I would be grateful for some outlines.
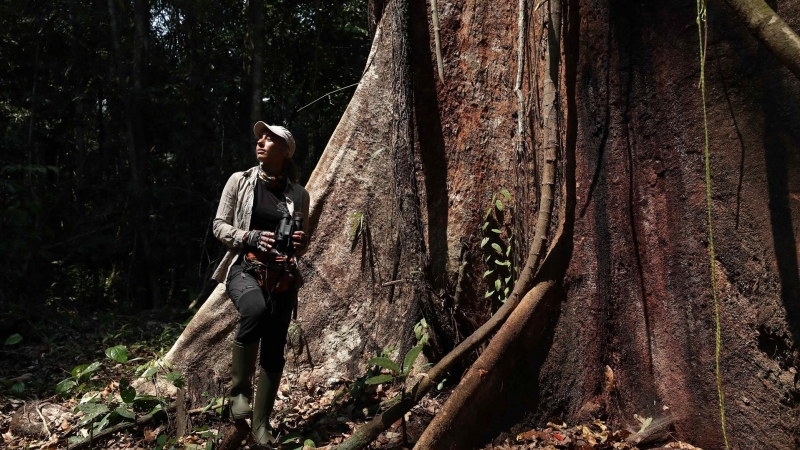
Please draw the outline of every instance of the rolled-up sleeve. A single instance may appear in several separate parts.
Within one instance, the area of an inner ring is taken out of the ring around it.
[[[215,218],[213,222],[213,230],[214,236],[230,248],[235,248],[242,247],[242,243],[243,237],[246,232],[233,226],[236,207],[238,199],[238,188],[241,174],[235,173],[228,180],[223,190]]]

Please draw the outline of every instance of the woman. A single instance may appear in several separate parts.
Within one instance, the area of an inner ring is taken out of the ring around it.
[[[251,429],[257,444],[264,445],[274,442],[269,420],[285,362],[283,355],[287,332],[301,280],[294,258],[303,253],[308,241],[305,231],[305,219],[289,240],[283,241],[274,233],[284,219],[284,232],[289,217],[307,219],[310,200],[308,192],[296,182],[296,168],[291,159],[295,149],[294,139],[288,129],[258,121],[253,128],[257,140],[255,150],[258,165],[246,171],[234,173],[224,188],[213,227],[214,235],[229,248],[213,277],[216,281],[226,283],[226,290],[239,312],[239,324],[232,348],[232,382],[230,398],[231,413],[234,419],[244,419],[252,416]],[[259,342],[261,342],[260,370],[255,399],[250,407],[252,395],[251,377],[254,373]]]

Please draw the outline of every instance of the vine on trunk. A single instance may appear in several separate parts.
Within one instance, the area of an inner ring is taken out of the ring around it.
[[[546,88],[543,109],[550,111],[545,116],[544,126],[548,133],[547,140],[544,145],[545,157],[541,187],[540,208],[534,240],[529,250],[527,260],[511,293],[501,308],[483,325],[454,349],[439,360],[415,386],[405,392],[397,401],[392,399],[393,406],[357,429],[352,436],[338,446],[338,450],[351,450],[364,448],[382,432],[399,419],[425,396],[438,383],[443,380],[450,370],[498,330],[506,321],[523,298],[529,303],[536,304],[553,286],[553,282],[541,282],[535,285],[536,270],[541,262],[541,255],[549,228],[553,202],[556,157],[558,145],[556,109],[556,93],[555,83],[551,80]],[[524,20],[527,9],[527,0],[519,0],[520,13],[518,32],[524,35],[526,29]],[[407,14],[407,8],[392,8],[391,14]],[[556,22],[560,24],[560,10],[555,14]],[[553,58],[557,61],[560,54],[555,52]],[[561,48],[556,37],[556,48]],[[557,68],[551,72],[558,73]]]
[[[711,275],[712,295],[714,304],[715,320],[715,371],[716,385],[718,393],[721,425],[725,448],[729,448],[726,430],[724,393],[722,384],[720,368],[721,329],[716,280],[716,261],[713,236],[712,215],[709,138],[705,91],[705,65],[707,29],[705,0],[697,0],[697,13],[696,22],[698,27],[700,66],[700,87],[703,110],[704,134],[705,179],[706,189],[707,209]]]

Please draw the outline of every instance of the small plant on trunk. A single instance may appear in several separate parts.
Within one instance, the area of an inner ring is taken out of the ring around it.
[[[480,246],[484,254],[484,259],[487,269],[482,275],[488,286],[484,298],[491,300],[493,312],[505,302],[513,289],[517,275],[512,260],[512,255],[514,244],[514,237],[513,230],[508,226],[504,224],[505,214],[511,211],[511,196],[508,190],[504,189],[492,195],[491,204],[484,216],[484,222],[481,228],[483,237]]]

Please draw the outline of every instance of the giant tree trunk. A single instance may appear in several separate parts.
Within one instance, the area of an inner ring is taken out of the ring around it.
[[[470,405],[482,414],[460,414],[455,424],[425,445],[470,448],[504,432],[556,420],[571,422],[604,416],[618,425],[635,425],[634,414],[664,419],[674,436],[708,449],[722,447],[714,372],[714,311],[711,296],[702,147],[703,132],[694,2],[609,2],[605,0],[570,0],[563,3],[562,62],[557,78],[561,152],[574,152],[574,185],[563,164],[557,174],[555,229],[572,229],[571,251],[560,261],[562,278],[546,289],[553,292],[534,314],[514,316],[497,337],[514,335],[496,360],[490,382],[478,385]],[[402,348],[419,310],[438,319],[443,350],[488,317],[491,306],[483,299],[481,225],[493,191],[512,189],[515,227],[524,230],[522,248],[533,238],[544,137],[541,112],[545,7],[531,1],[525,91],[531,118],[525,126],[532,137],[525,151],[516,154],[516,2],[487,3],[467,0],[439,5],[446,84],[440,84],[433,68],[433,38],[424,27],[414,29],[405,43],[395,15],[403,9],[389,2],[379,26],[363,79],[308,184],[312,199],[311,225],[316,230],[303,266],[307,278],[298,315],[303,339],[295,339],[287,357],[296,368],[313,368],[316,379],[363,374],[365,360],[384,347]],[[795,448],[799,392],[796,386],[799,277],[793,215],[800,213],[795,193],[800,187],[800,83],[754,40],[726,7],[712,4],[708,14],[709,38],[706,66],[718,282],[722,315],[722,380],[727,396],[728,436],[734,448],[760,448],[765,438],[776,448]],[[187,369],[210,366],[226,379],[228,338],[235,325],[232,306],[218,287],[168,355],[175,365]],[[470,251],[460,304],[451,303],[462,246]],[[800,11],[779,1],[775,10],[796,30],[800,24]],[[411,1],[411,24],[425,24],[425,1]],[[568,190],[575,190],[574,220],[565,209]],[[616,389],[605,390],[605,366],[614,372]],[[415,132],[411,141],[403,127],[410,112]],[[410,64],[411,94],[405,93],[406,64]]]

